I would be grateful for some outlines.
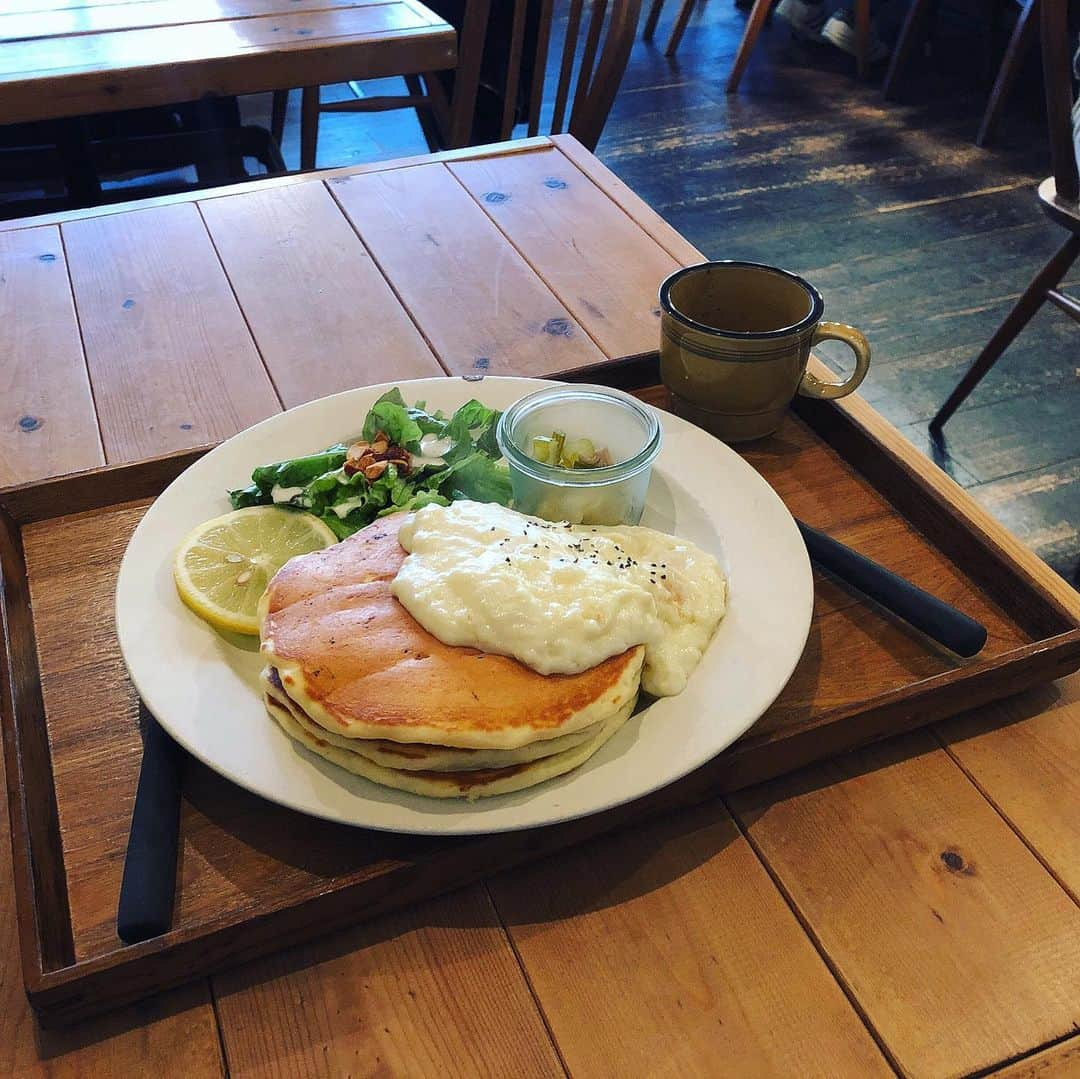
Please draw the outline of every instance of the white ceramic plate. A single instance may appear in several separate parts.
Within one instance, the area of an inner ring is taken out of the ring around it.
[[[423,798],[384,788],[339,769],[290,740],[264,711],[258,681],[261,665],[256,642],[221,636],[179,602],[172,579],[172,555],[183,537],[200,522],[228,510],[226,490],[247,484],[256,465],[319,450],[359,431],[370,404],[395,383],[343,392],[276,415],[233,437],[195,463],[164,491],[136,528],[121,565],[115,603],[119,641],[130,675],[145,704],[166,730],[193,755],[225,777],[259,795],[307,814],[374,829],[448,835],[512,830],[559,822],[608,809],[675,781],[725,749],[761,715],[786,684],[804,648],[811,620],[814,590],[808,557],[791,515],[767,483],[731,449],[687,422],[660,412],[665,442],[654,468],[644,524],[688,539],[718,556],[729,578],[729,610],[685,692],[642,709],[583,768],[532,789],[475,802]],[[442,377],[398,383],[407,401],[422,400],[449,413],[472,396],[500,409],[548,383],[537,380],[488,377],[478,381]]]

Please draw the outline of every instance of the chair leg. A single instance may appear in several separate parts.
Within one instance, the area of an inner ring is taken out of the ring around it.
[[[868,73],[868,59],[870,35],[870,23],[871,17],[870,0],[855,0],[855,38],[856,60],[856,76],[859,81],[865,80]]]
[[[315,169],[320,114],[319,110],[320,98],[320,87],[303,87],[301,106],[301,137],[300,166],[302,170]]]
[[[744,33],[736,54],[732,69],[726,85],[726,92],[730,94],[735,93],[761,31],[771,9],[773,0],[755,0],[748,18]]]
[[[270,125],[271,135],[280,147],[284,136],[289,94],[289,90],[274,90],[272,96],[271,120]]]
[[[652,0],[644,26],[642,34],[642,40],[647,41],[652,41],[660,15],[663,6],[664,0]]]
[[[682,0],[673,29],[664,50],[664,56],[671,57],[675,55],[691,15],[695,0]]]
[[[999,118],[1022,63],[1038,36],[1039,19],[1038,14],[1039,0],[1027,0],[1018,16],[1015,28],[1011,36],[988,102],[975,143],[981,147],[987,143]]]
[[[1080,236],[1071,236],[1032,281],[988,343],[929,424],[931,432],[940,433],[942,427],[955,412],[1042,306],[1049,291],[1055,288],[1080,254]]]
[[[437,152],[442,148],[439,130],[430,106],[425,104],[416,105],[415,111],[426,143],[430,152]],[[413,97],[427,97],[420,75],[411,74],[404,77],[409,95]]]
[[[934,0],[911,0],[904,22],[892,54],[883,84],[883,95],[888,100],[895,100],[902,73],[906,68],[912,53],[925,36],[927,22]]]

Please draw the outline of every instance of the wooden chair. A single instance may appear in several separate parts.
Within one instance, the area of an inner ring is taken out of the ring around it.
[[[1041,38],[1053,174],[1039,185],[1038,198],[1043,211],[1069,234],[1063,245],[1036,276],[930,423],[930,432],[939,439],[944,425],[1047,300],[1080,323],[1080,300],[1061,292],[1058,286],[1080,254],[1080,179],[1073,140],[1071,62],[1065,0],[1041,0]]]
[[[562,44],[550,131],[556,133],[566,129],[591,150],[596,146],[628,63],[642,0],[569,0],[565,35]],[[320,112],[366,112],[400,108],[416,108],[430,150],[468,146],[479,88],[480,72],[491,0],[469,0],[463,25],[452,99],[447,100],[438,80],[432,77],[407,77],[409,95],[319,104],[319,87],[305,88],[302,97],[301,136],[301,168],[314,168]],[[500,138],[510,139],[517,124],[525,43],[528,0],[510,0],[514,5]],[[553,27],[553,0],[540,0],[539,26],[528,94],[527,132],[531,137],[539,131]],[[283,130],[284,109],[275,109],[274,120]]]
[[[695,0],[682,0],[670,35],[664,49],[664,55],[668,57],[674,56],[680,43],[695,4]],[[642,40],[651,41],[654,35],[657,23],[665,0],[652,0],[642,33]]]
[[[726,93],[735,93],[749,60],[751,53],[771,10],[775,0],[754,0],[740,44],[726,86]],[[871,22],[870,0],[854,0],[856,47],[856,76],[861,80],[866,78],[869,68],[869,49]]]
[[[999,119],[1019,71],[1038,36],[1040,1],[1036,0],[1018,0],[1020,7],[1016,22],[998,71],[975,141],[980,148],[988,142]],[[883,95],[892,101],[898,97],[904,73],[911,55],[925,36],[932,9],[937,0],[912,0],[895,47],[883,84]]]

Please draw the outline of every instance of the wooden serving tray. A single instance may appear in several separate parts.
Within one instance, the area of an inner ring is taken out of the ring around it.
[[[858,745],[936,720],[1080,668],[1080,630],[1058,598],[1064,585],[857,399],[843,404],[801,400],[776,436],[745,448],[744,455],[773,485],[794,513],[983,621],[990,633],[983,654],[960,661],[829,578],[818,575],[814,620],[806,651],[789,685],[768,713],[732,748],[679,783],[630,805],[568,824],[510,834],[443,840],[373,833],[307,818],[250,795],[191,759],[186,765],[174,929],[165,936],[126,948],[115,935],[116,905],[141,754],[137,698],[125,674],[115,637],[113,604],[117,569],[132,531],[152,499],[204,450],[0,491],[0,564],[3,574],[3,731],[23,969],[27,993],[43,1024],[67,1022],[464,884],[507,866],[537,858],[630,821],[736,789]],[[653,354],[567,376],[619,385],[663,407]]]

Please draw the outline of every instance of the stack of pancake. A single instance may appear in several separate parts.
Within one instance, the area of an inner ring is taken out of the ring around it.
[[[635,647],[577,675],[541,675],[512,658],[443,644],[420,626],[390,592],[390,585],[406,555],[396,539],[403,514],[377,521],[338,545],[290,561],[273,579],[263,599],[261,646],[268,664],[262,675],[267,712],[291,737],[315,753],[353,773],[387,786],[423,796],[476,798],[524,789],[576,768],[600,748],[629,718],[637,699],[644,648]]]

